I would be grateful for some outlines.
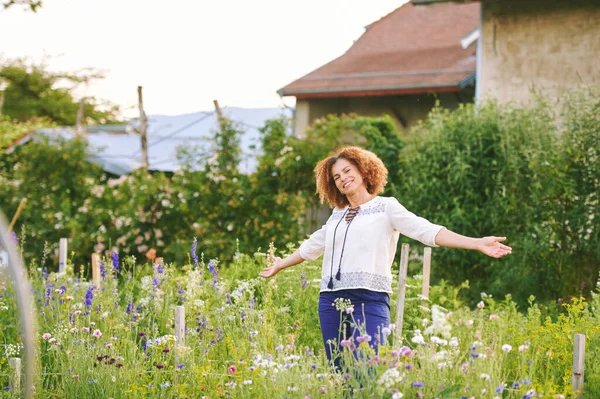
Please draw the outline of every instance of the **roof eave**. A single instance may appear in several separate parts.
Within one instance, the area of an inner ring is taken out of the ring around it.
[[[299,99],[341,97],[366,97],[396,95],[405,95],[431,93],[452,92],[458,92],[474,80],[475,74],[474,72],[460,82],[449,84],[426,84],[408,85],[356,87],[321,89],[288,90],[282,89],[277,92],[281,96],[293,96]]]

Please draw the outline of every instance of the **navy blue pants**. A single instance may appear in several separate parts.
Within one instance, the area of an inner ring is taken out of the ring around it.
[[[328,292],[321,292],[319,302],[319,313],[322,335],[328,360],[331,361],[334,356],[336,350],[341,352],[342,348],[340,344],[342,340],[347,340],[352,336],[355,346],[360,345],[357,339],[365,329],[371,340],[369,344],[377,351],[378,346],[385,342],[381,329],[390,325],[390,301],[388,293],[377,292],[364,289],[351,289]],[[354,309],[352,315],[336,309],[333,302],[338,298],[350,299]],[[340,359],[336,356],[334,360],[335,369],[340,369]]]

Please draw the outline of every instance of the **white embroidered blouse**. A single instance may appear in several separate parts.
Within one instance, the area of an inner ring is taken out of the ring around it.
[[[355,218],[349,223],[343,218],[348,208],[335,208],[325,225],[302,243],[299,249],[300,256],[306,260],[315,260],[324,253],[322,269],[321,292],[348,289],[366,289],[374,291],[392,293],[392,275],[391,268],[394,258],[400,233],[430,246],[436,246],[435,237],[443,226],[433,224],[427,220],[412,213],[399,203],[396,198],[377,196],[361,206]],[[341,279],[335,279],[339,268]],[[333,281],[333,288],[328,288],[329,281]]]

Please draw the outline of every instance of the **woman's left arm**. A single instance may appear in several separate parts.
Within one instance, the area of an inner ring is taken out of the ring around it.
[[[499,258],[506,256],[512,252],[512,248],[501,243],[502,241],[506,240],[506,237],[499,237],[491,236],[479,238],[474,238],[461,235],[453,232],[445,228],[442,228],[435,237],[435,241],[436,245],[446,247],[453,248],[477,250],[490,257]]]

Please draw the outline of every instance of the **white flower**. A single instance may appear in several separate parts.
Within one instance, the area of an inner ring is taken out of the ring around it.
[[[483,301],[481,301],[477,304],[477,308],[482,309],[486,306],[485,305]]]
[[[450,340],[449,345],[452,347],[458,347],[459,345],[459,341],[457,337],[452,337]]]
[[[441,310],[444,309],[437,305],[433,305],[431,313],[432,317],[432,324],[424,332],[425,335],[437,334],[441,335],[446,338],[450,338],[451,325],[446,317],[446,314]]]
[[[486,381],[490,379],[490,376],[488,374],[482,373],[480,376],[480,378],[486,380]]]
[[[246,380],[242,383],[245,385],[250,385],[252,384],[252,380]]]
[[[512,346],[508,344],[503,344],[505,345],[502,345],[501,349],[505,352],[510,352],[512,350]]]
[[[521,352],[528,350],[529,346],[528,348],[528,345],[520,345],[518,349]]]
[[[392,399],[399,399],[403,397],[403,394],[400,392],[396,392],[392,395]]]

